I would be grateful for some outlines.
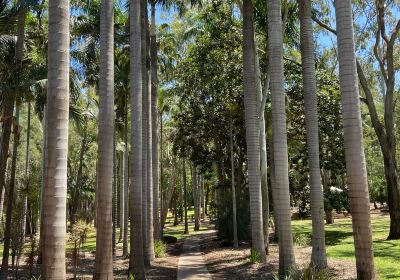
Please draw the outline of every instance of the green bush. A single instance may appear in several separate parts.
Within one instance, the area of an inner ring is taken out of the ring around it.
[[[233,241],[233,220],[232,199],[232,195],[230,189],[227,189],[221,193],[218,199],[218,203],[213,204],[216,216],[216,221],[215,223],[217,231],[218,238],[234,242]],[[246,189],[241,192],[237,193],[236,197],[237,213],[237,230],[239,240],[250,240],[250,218],[249,203],[248,190]]]
[[[309,267],[305,268],[295,268],[291,269],[289,273],[283,278],[278,275],[274,275],[274,280],[282,280],[280,279],[289,280],[332,280],[337,279],[335,275],[331,270],[327,269],[318,270],[313,267]]]
[[[160,240],[156,240],[154,244],[155,256],[157,258],[161,258],[166,256],[166,245]]]
[[[261,257],[260,253],[256,250],[252,248],[250,254],[250,262],[253,264],[262,262],[261,261]]]
[[[300,246],[310,246],[311,244],[311,238],[306,234],[298,232],[294,232],[293,235],[293,241],[295,245]]]

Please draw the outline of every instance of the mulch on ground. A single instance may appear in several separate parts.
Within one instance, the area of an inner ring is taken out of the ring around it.
[[[240,248],[226,247],[220,247],[221,241],[216,238],[215,234],[206,236],[203,240],[202,245],[203,257],[214,280],[231,279],[243,280],[256,279],[273,279],[273,277],[278,271],[279,264],[278,249],[278,245],[274,243],[270,244],[269,250],[268,261],[268,265],[256,264],[250,262],[250,244],[241,244]],[[336,275],[337,279],[346,279],[344,280],[356,279],[356,274],[355,263],[351,261],[337,260],[328,259],[328,265],[332,272]],[[295,246],[295,252],[296,264],[300,267],[305,267],[309,264],[311,255],[311,248]]]

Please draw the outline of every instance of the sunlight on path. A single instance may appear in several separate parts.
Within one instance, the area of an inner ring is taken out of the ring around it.
[[[212,280],[212,278],[208,271],[203,258],[200,246],[201,237],[205,234],[212,232],[210,231],[206,231],[201,234],[188,237],[185,241],[183,247],[183,252],[179,258],[177,280],[193,280],[197,279],[202,280]]]

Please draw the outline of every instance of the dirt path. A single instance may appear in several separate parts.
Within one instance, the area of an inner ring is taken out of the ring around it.
[[[183,247],[183,251],[179,259],[178,265],[178,269],[177,280],[212,280],[212,278],[208,271],[205,263],[203,258],[203,254],[201,251],[201,242],[203,238],[208,235],[213,233],[210,229],[209,231],[205,231],[200,234],[189,237],[185,240]]]

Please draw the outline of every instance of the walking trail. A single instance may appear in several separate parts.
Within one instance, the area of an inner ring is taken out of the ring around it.
[[[213,232],[210,230],[201,233],[201,234],[191,236],[186,239],[183,246],[183,252],[179,258],[178,267],[177,280],[212,280],[212,278],[208,271],[202,255],[201,248],[201,243],[202,237]]]

